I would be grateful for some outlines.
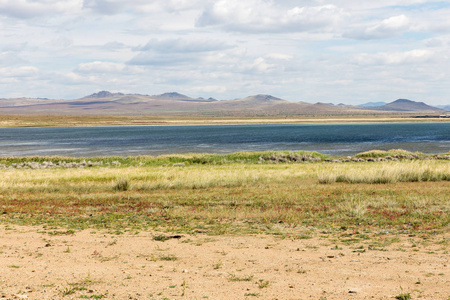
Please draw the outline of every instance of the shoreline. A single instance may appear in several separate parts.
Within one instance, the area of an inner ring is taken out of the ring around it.
[[[50,127],[112,127],[135,126],[180,126],[203,125],[266,125],[315,124],[344,124],[367,123],[446,123],[450,122],[450,118],[420,118],[399,115],[393,116],[366,116],[362,115],[352,116],[344,116],[292,117],[254,117],[246,117],[242,118],[224,117],[215,118],[211,117],[201,117],[161,115],[88,115],[0,115],[0,128],[24,128],[33,127],[37,128]]]

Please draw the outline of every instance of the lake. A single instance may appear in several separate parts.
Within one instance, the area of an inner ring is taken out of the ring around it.
[[[445,153],[450,151],[450,123],[366,123],[362,124],[316,124],[262,125],[213,125],[191,126],[135,126],[113,127],[69,127],[47,128],[0,128],[0,156],[51,156],[55,155],[62,156],[88,157],[97,156],[124,156],[169,154],[193,152],[198,153],[228,153],[240,151],[295,150],[317,151],[323,153],[344,156],[375,149],[385,150],[394,149],[402,149],[427,153]]]

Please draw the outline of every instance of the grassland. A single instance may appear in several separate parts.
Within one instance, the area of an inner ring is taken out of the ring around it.
[[[198,154],[156,157],[115,157],[93,158],[87,163],[80,158],[45,157],[11,158],[0,159],[5,168],[0,171],[0,224],[41,225],[74,230],[89,228],[100,228],[116,231],[155,230],[186,233],[229,234],[262,233],[303,236],[312,230],[325,229],[334,231],[355,229],[370,232],[390,231],[410,233],[416,231],[442,232],[448,230],[450,218],[450,161],[426,155],[371,152],[359,157],[401,157],[397,160],[346,162],[317,153],[251,152],[225,155]],[[62,161],[82,164],[75,168],[61,167],[32,169],[26,166],[14,168],[25,162],[56,164]]]
[[[448,299],[448,284],[450,200],[450,154],[432,155],[395,150],[366,152],[350,158],[330,157],[316,152],[253,152],[222,155],[193,154],[153,157],[107,157],[85,158],[55,157],[0,157],[0,299],[230,299],[247,299],[251,297],[266,299],[301,299],[306,296],[316,299],[395,299],[402,297],[433,299]]]

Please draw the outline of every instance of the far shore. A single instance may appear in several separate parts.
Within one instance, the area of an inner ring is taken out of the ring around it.
[[[263,117],[259,116],[251,117],[217,117],[166,115],[0,115],[0,128],[41,127],[83,127],[106,126],[156,126],[179,125],[230,125],[234,124],[238,125],[253,124],[315,124],[338,123],[387,123],[416,122],[420,123],[435,122],[450,122],[450,118],[419,118],[409,115],[376,115],[326,116],[303,116]]]

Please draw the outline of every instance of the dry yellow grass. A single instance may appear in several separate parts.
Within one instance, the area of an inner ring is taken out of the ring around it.
[[[33,115],[0,115],[0,128],[21,127],[62,127],[95,126],[127,126],[134,125],[138,126],[155,125],[196,125],[219,124],[291,124],[314,123],[355,123],[378,122],[449,122],[450,119],[420,119],[407,115],[365,115],[308,117],[264,117],[259,118],[247,117],[218,117],[214,118],[197,116],[169,115],[68,115],[53,115],[49,116]]]

